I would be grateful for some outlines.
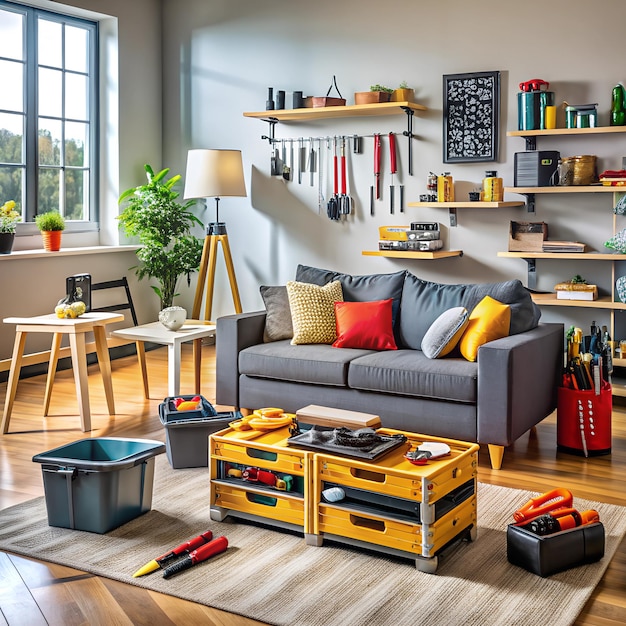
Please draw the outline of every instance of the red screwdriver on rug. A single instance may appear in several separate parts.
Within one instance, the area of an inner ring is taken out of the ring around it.
[[[210,542],[213,538],[213,533],[209,530],[194,538],[178,546],[167,553],[149,562],[134,573],[132,577],[139,577],[148,574],[161,568],[164,569],[174,561],[192,552],[201,546]]]
[[[221,536],[201,546],[186,556],[170,565],[164,570],[163,577],[166,579],[189,568],[225,551],[228,547],[228,541],[225,536]]]

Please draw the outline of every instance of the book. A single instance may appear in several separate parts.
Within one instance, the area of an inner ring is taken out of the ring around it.
[[[557,299],[560,300],[568,300],[591,301],[596,300],[598,296],[597,289],[594,291],[581,291],[559,290],[556,291]]]

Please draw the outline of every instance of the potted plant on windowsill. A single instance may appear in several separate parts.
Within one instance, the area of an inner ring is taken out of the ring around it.
[[[58,211],[49,211],[36,215],[35,222],[42,234],[43,243],[45,251],[59,251],[61,246],[61,238],[62,232],[65,228],[65,219]]]
[[[127,190],[121,194],[118,203],[125,206],[117,218],[126,235],[138,238],[142,247],[136,252],[140,264],[133,269],[140,280],[145,277],[157,279],[158,286],[150,285],[160,299],[161,310],[171,307],[175,296],[178,279],[185,274],[189,277],[190,273],[198,269],[201,257],[203,241],[191,234],[191,228],[196,224],[203,226],[202,222],[188,209],[195,204],[195,199],[182,204],[177,201],[179,194],[173,189],[182,177],[178,174],[166,180],[169,168],[155,173],[150,165],[144,165],[148,183]]]
[[[21,216],[19,212],[15,210],[16,203],[11,200],[4,203],[0,208],[0,254],[10,254],[13,246],[16,230],[17,223],[21,220]]]

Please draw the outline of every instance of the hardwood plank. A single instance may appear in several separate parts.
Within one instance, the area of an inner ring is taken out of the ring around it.
[[[0,552],[0,579],[2,583],[0,587],[0,610],[5,620],[10,624],[27,624],[34,626],[45,625],[47,622],[25,581],[21,577],[6,553]]]
[[[2,617],[2,611],[9,611],[13,619],[16,598],[31,594],[30,603],[51,624],[87,623],[92,624],[206,624],[210,626],[258,626],[258,622],[182,600],[98,577],[83,578],[78,570],[0,553],[0,572],[3,584],[0,590],[0,623],[22,624],[27,622]],[[552,415],[505,450],[502,470],[492,470],[486,446],[480,448],[478,478],[482,482],[543,492],[558,486],[569,488],[575,497],[626,505],[626,492],[623,487],[623,477],[626,466],[626,400],[614,399],[612,455],[586,458],[556,452],[556,414]],[[71,371],[58,372],[53,392],[49,418],[42,415],[45,375],[19,381],[10,434],[0,437],[0,509],[44,494],[40,465],[32,462],[33,455],[87,436],[80,431],[74,384]],[[108,416],[105,396],[97,365],[89,366],[89,385],[93,426],[92,436],[121,436],[149,438],[164,441],[166,435],[158,418],[158,405],[167,395],[167,350],[161,347],[146,354],[151,396],[145,400],[136,356],[125,357],[111,363],[117,415]],[[623,540],[604,577],[575,623],[579,626],[615,626],[626,623],[626,544]],[[215,346],[204,345],[202,349],[202,394],[214,404]],[[192,346],[183,345],[180,393],[192,393],[194,385]],[[5,592],[4,573],[8,563],[13,574]],[[6,386],[4,382],[0,387],[0,398],[4,399]]]

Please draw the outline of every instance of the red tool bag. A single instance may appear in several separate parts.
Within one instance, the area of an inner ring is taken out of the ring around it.
[[[611,454],[611,427],[612,405],[612,392],[610,384],[603,381],[600,394],[596,394],[594,390],[577,390],[561,387],[558,390],[557,417],[557,446],[558,450],[575,454],[590,456]]]

